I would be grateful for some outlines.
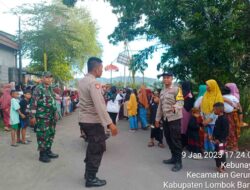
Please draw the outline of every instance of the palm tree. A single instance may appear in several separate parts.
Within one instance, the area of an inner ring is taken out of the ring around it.
[[[141,74],[142,72],[143,78],[143,85],[144,83],[144,72],[148,66],[148,64],[140,59],[137,55],[133,55],[132,58],[131,62],[129,66],[129,69],[132,73],[133,88],[135,85],[135,75],[138,70]]]

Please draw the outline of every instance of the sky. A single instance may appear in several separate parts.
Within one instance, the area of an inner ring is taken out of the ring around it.
[[[112,8],[108,3],[101,0],[85,0],[83,1],[79,1],[76,6],[80,7],[82,6],[86,8],[90,13],[92,17],[96,22],[99,30],[98,35],[98,41],[102,44],[103,52],[101,59],[103,60],[104,67],[105,66],[112,63],[120,68],[118,72],[113,72],[112,75],[113,77],[120,76],[124,76],[124,66],[116,62],[116,59],[120,53],[124,51],[124,43],[120,43],[116,46],[110,44],[107,37],[113,32],[115,27],[118,25],[117,16],[112,13]],[[0,0],[0,30],[7,32],[11,34],[15,34],[18,29],[18,16],[8,13],[10,9],[23,4],[28,3],[38,3],[43,0]],[[159,52],[154,54],[153,58],[146,62],[150,65],[145,72],[145,77],[156,78],[159,73],[156,69],[157,65],[160,61],[161,52]],[[138,50],[144,49],[154,42],[146,42],[144,39],[139,41],[128,43],[130,54],[134,53]],[[103,71],[103,77],[110,78],[110,71]],[[23,65],[28,65],[29,60],[23,60]],[[129,73],[127,66],[126,66],[125,72],[128,77]],[[143,76],[138,72],[136,76]],[[85,68],[83,72],[86,72],[86,68]],[[47,2],[52,2],[49,0],[47,0]],[[81,77],[80,75],[76,77]]]

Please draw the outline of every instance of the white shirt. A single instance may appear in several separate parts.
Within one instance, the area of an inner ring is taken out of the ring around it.
[[[111,113],[119,113],[120,107],[119,101],[123,99],[123,97],[119,94],[118,93],[114,101],[110,100],[107,102],[107,111]]]
[[[200,108],[203,96],[201,96],[195,101],[194,106],[196,108]]]
[[[237,106],[237,105],[239,102],[239,100],[234,96],[230,94],[226,95],[223,95],[223,97],[231,101],[233,105],[233,106],[229,104],[226,102],[224,102],[224,110],[226,113],[230,113],[233,112],[235,106],[236,108]]]
[[[213,125],[214,125],[218,117],[216,114],[212,113],[208,114],[202,113],[202,114],[204,120],[211,119],[213,120],[208,124]]]

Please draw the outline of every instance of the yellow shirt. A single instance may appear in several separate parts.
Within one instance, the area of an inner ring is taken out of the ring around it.
[[[138,105],[135,94],[132,93],[130,96],[130,99],[129,99],[127,107],[128,111],[128,116],[133,116],[137,115],[137,103]]]

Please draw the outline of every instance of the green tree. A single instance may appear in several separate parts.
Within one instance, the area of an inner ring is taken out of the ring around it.
[[[111,42],[115,44],[126,39],[130,41],[135,40],[143,36],[149,40],[158,39],[165,50],[162,56],[161,62],[158,65],[158,69],[173,71],[178,78],[182,80],[193,79],[197,82],[203,82],[209,78],[213,78],[222,82],[231,81],[236,81],[240,84],[244,85],[249,77],[249,49],[249,30],[250,16],[249,18],[250,2],[247,0],[236,1],[228,0],[199,0],[195,1],[191,0],[146,0],[142,1],[134,0],[108,0],[113,7],[113,12],[120,15],[119,24],[109,38]],[[141,52],[151,55],[157,48],[152,50],[146,49]],[[146,62],[141,59],[141,63]],[[159,46],[156,43],[155,47]]]
[[[22,35],[22,45],[23,51],[27,57],[31,59],[31,62],[27,69],[34,72],[44,70],[44,52],[47,56],[47,69],[53,73],[59,81],[64,81],[66,82],[73,78],[73,75],[77,72],[82,71],[84,64],[89,56],[100,55],[101,51],[101,47],[97,40],[97,28],[95,23],[91,18],[89,13],[84,8],[69,8],[61,3],[55,2],[50,5],[42,3],[30,5],[25,5],[17,8],[15,11],[23,15],[24,20],[22,28],[24,28]]]
[[[136,54],[132,56],[132,59],[130,64],[129,65],[129,70],[130,70],[132,74],[133,86],[135,83],[135,78],[136,72],[140,72],[143,76],[143,85],[144,83],[144,72],[148,66],[149,65],[145,62],[144,61],[148,58],[143,56],[148,56],[148,54],[142,53],[138,53],[140,54]]]

